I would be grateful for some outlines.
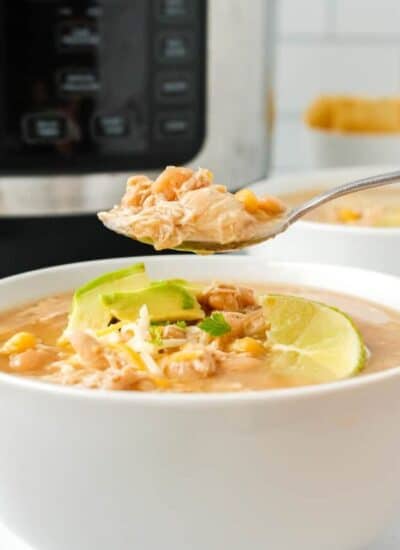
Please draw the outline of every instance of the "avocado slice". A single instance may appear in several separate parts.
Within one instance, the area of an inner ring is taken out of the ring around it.
[[[68,325],[63,335],[66,339],[72,330],[89,328],[95,330],[100,330],[105,328],[110,322],[112,315],[109,309],[105,307],[101,299],[101,294],[120,291],[131,291],[143,288],[149,286],[150,282],[145,271],[145,267],[143,263],[139,263],[127,268],[108,273],[90,281],[78,289],[74,293]]]
[[[204,289],[206,285],[198,282],[189,281],[182,279],[176,278],[178,279],[170,279],[154,281],[150,285],[157,285],[163,283],[170,283],[175,284],[182,287],[187,290],[195,296],[198,297]]]
[[[113,316],[122,321],[133,321],[138,317],[140,309],[143,305],[147,305],[151,321],[155,322],[184,320],[187,321],[202,319],[205,315],[194,295],[182,286],[174,282],[166,281],[153,283],[147,288],[131,292],[120,292],[106,293],[102,295],[102,302],[108,309]]]

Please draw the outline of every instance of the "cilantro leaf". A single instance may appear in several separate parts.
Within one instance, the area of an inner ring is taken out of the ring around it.
[[[224,318],[223,314],[218,312],[214,312],[210,317],[207,317],[198,324],[198,327],[212,336],[216,337],[221,336],[231,331],[231,327]]]
[[[150,326],[149,329],[150,336],[151,338],[150,342],[154,345],[160,347],[163,345],[162,334],[162,326]]]
[[[183,329],[187,327],[187,323],[183,320],[179,320],[181,321],[177,321],[176,324],[177,327]]]

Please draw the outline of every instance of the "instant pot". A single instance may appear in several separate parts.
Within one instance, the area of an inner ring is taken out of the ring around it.
[[[0,276],[52,264],[104,257],[154,253],[152,249],[106,231],[96,219],[95,212],[119,202],[128,174],[136,172],[155,174],[168,164],[184,164],[211,168],[218,180],[232,189],[265,176],[268,170],[273,103],[271,84],[273,61],[275,0],[123,0],[0,0]]]

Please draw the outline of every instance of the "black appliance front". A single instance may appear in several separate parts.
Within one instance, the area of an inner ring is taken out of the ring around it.
[[[97,219],[95,215],[81,215],[79,216],[63,216],[28,218],[8,218],[0,219],[0,278],[35,269],[67,263],[90,260],[108,258],[148,255],[156,253],[151,247],[123,237],[105,229]]]
[[[205,134],[206,0],[0,0],[0,173],[14,174],[98,172],[155,169],[172,162],[181,164],[193,158],[200,149]]]
[[[0,174],[7,178],[7,185],[12,187],[12,176],[51,174],[69,174],[75,178],[83,173],[156,170],[167,164],[183,164],[195,156],[201,148],[205,133],[206,47],[206,0],[0,0]],[[49,265],[89,259],[153,253],[152,249],[106,231],[92,213],[24,217],[3,215],[0,208],[0,276]]]

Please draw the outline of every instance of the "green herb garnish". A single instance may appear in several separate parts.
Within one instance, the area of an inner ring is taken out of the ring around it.
[[[176,322],[176,326],[179,328],[183,329],[187,327],[187,323],[183,320],[180,320]]]
[[[154,345],[160,347],[163,345],[162,334],[162,326],[150,326],[149,329],[150,334],[151,338],[150,342]]]
[[[212,336],[216,337],[221,336],[231,331],[231,327],[224,317],[222,313],[215,312],[209,317],[207,317],[198,324],[198,327]]]

